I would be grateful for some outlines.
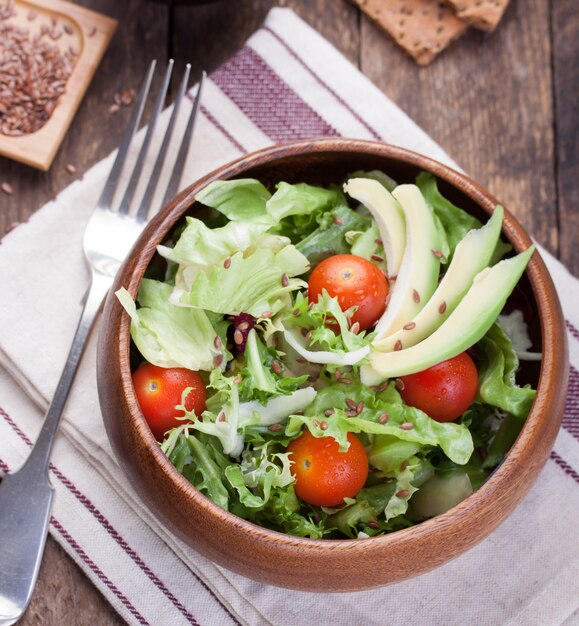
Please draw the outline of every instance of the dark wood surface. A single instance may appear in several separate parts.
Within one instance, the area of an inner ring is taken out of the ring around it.
[[[213,70],[229,57],[262,22],[272,5],[289,6],[327,38],[451,154],[475,179],[497,196],[544,246],[564,262],[575,275],[579,275],[579,253],[575,241],[579,233],[578,124],[579,25],[575,0],[512,0],[497,31],[490,36],[472,30],[427,68],[420,68],[402,54],[390,40],[345,0],[223,0],[212,5],[173,8],[143,0],[80,0],[82,4],[119,19],[119,27],[49,173],[42,173],[0,157],[0,183],[7,182],[15,189],[11,196],[0,192],[0,235],[21,222],[116,146],[128,117],[128,108],[113,116],[107,111],[115,93],[136,85],[150,57],[163,61],[174,55],[180,64],[191,61],[195,79],[203,69]],[[36,591],[22,625],[119,624],[123,622],[69,557],[50,538]],[[69,163],[77,169],[73,175],[66,170]]]

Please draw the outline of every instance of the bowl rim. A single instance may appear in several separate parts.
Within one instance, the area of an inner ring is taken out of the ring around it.
[[[464,500],[444,513],[407,528],[365,539],[314,539],[290,535],[258,525],[223,509],[198,490],[178,471],[161,450],[138,407],[131,378],[129,357],[130,337],[129,315],[123,313],[118,331],[121,360],[121,384],[124,397],[143,445],[154,461],[179,491],[212,516],[227,524],[233,524],[241,530],[249,531],[258,538],[289,546],[297,546],[317,551],[331,548],[352,553],[378,545],[384,546],[412,541],[417,534],[424,536],[439,532],[441,527],[461,525],[473,515],[473,510],[484,509],[492,495],[509,487],[513,479],[517,482],[524,481],[524,469],[515,463],[527,446],[534,448],[547,430],[556,433],[560,423],[548,425],[548,401],[561,378],[566,380],[565,369],[568,365],[566,358],[555,368],[555,357],[566,356],[566,335],[561,331],[562,313],[554,286],[539,252],[535,251],[526,269],[540,322],[543,354],[534,404],[519,435],[503,460],[483,485]],[[180,193],[154,217],[143,232],[136,245],[140,250],[137,264],[122,265],[109,298],[114,297],[114,292],[123,285],[134,299],[145,269],[153,256],[156,247],[194,202],[194,196],[211,181],[220,178],[231,178],[246,171],[300,151],[317,152],[356,152],[390,158],[430,172],[468,196],[489,215],[499,202],[465,174],[431,158],[407,149],[378,141],[338,138],[319,138],[272,145],[242,156],[213,170],[190,185]],[[506,208],[501,233],[512,245],[517,253],[533,243],[525,230]],[[543,458],[535,461],[537,473],[549,454]],[[500,518],[479,540],[490,533],[504,518]],[[157,242],[151,246],[151,236],[155,232]],[[548,293],[548,298],[539,297],[538,291]],[[519,503],[529,487],[517,498]]]

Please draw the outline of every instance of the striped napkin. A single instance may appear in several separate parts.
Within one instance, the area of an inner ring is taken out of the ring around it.
[[[95,332],[86,350],[53,457],[50,476],[56,492],[50,531],[129,624],[196,624],[225,625],[395,624],[462,625],[532,624],[569,626],[579,623],[579,543],[577,533],[579,514],[579,341],[578,282],[555,259],[543,252],[561,295],[568,326],[572,366],[570,393],[563,427],[550,460],[525,500],[501,527],[477,547],[435,572],[386,588],[359,593],[319,594],[284,590],[249,580],[217,566],[178,541],[150,515],[118,468],[105,435],[97,399],[95,375]],[[287,9],[273,9],[262,29],[207,81],[200,118],[183,183],[188,183],[226,161],[271,143],[313,136],[345,136],[383,140],[412,149],[457,167],[433,141],[320,36]],[[0,300],[0,469],[5,474],[22,464],[39,429],[43,412],[56,385],[79,316],[80,304],[89,277],[81,251],[82,231],[112,163],[108,157],[4,239],[0,248],[1,296]]]

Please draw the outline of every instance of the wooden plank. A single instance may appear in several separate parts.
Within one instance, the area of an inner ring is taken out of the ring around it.
[[[553,14],[552,19],[553,35],[554,96],[556,111],[556,162],[557,166],[556,177],[559,208],[560,242],[560,259],[575,275],[579,277],[579,248],[576,241],[579,236],[579,185],[577,180],[579,157],[579,136],[577,92],[579,88],[579,38],[577,32],[577,0],[552,0]]]
[[[478,182],[488,189],[511,210],[535,238],[556,255],[558,250],[558,230],[554,176],[554,150],[552,90],[550,59],[549,1],[544,0],[511,3],[498,29],[490,36],[471,30],[444,52],[428,67],[420,68],[402,54],[386,36],[365,18],[362,23],[362,70],[440,144]]]
[[[336,2],[336,0],[287,0],[280,2],[273,0],[238,0],[234,2],[223,2],[201,6],[178,6],[173,9],[173,19],[172,54],[179,63],[191,62],[193,76],[196,81],[202,70],[211,72],[233,55],[263,23],[269,10],[275,6],[285,6],[292,9],[332,43],[354,63],[358,64],[359,36],[357,9],[346,2]]]

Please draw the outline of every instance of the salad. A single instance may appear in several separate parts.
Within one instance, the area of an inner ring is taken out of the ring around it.
[[[505,305],[525,269],[534,247],[514,256],[500,237],[503,209],[498,205],[485,225],[443,197],[432,174],[420,172],[414,184],[398,184],[382,171],[355,172],[340,184],[325,186],[280,182],[272,189],[252,178],[212,182],[195,197],[208,210],[204,219],[188,216],[158,249],[158,257],[142,280],[135,302],[124,288],[116,294],[131,318],[133,381],[141,410],[163,451],[183,476],[216,504],[245,519],[280,532],[317,539],[364,538],[403,529],[448,510],[481,486],[514,442],[534,401],[535,390],[516,381],[520,359],[541,359],[540,353],[533,352],[522,310]]]

